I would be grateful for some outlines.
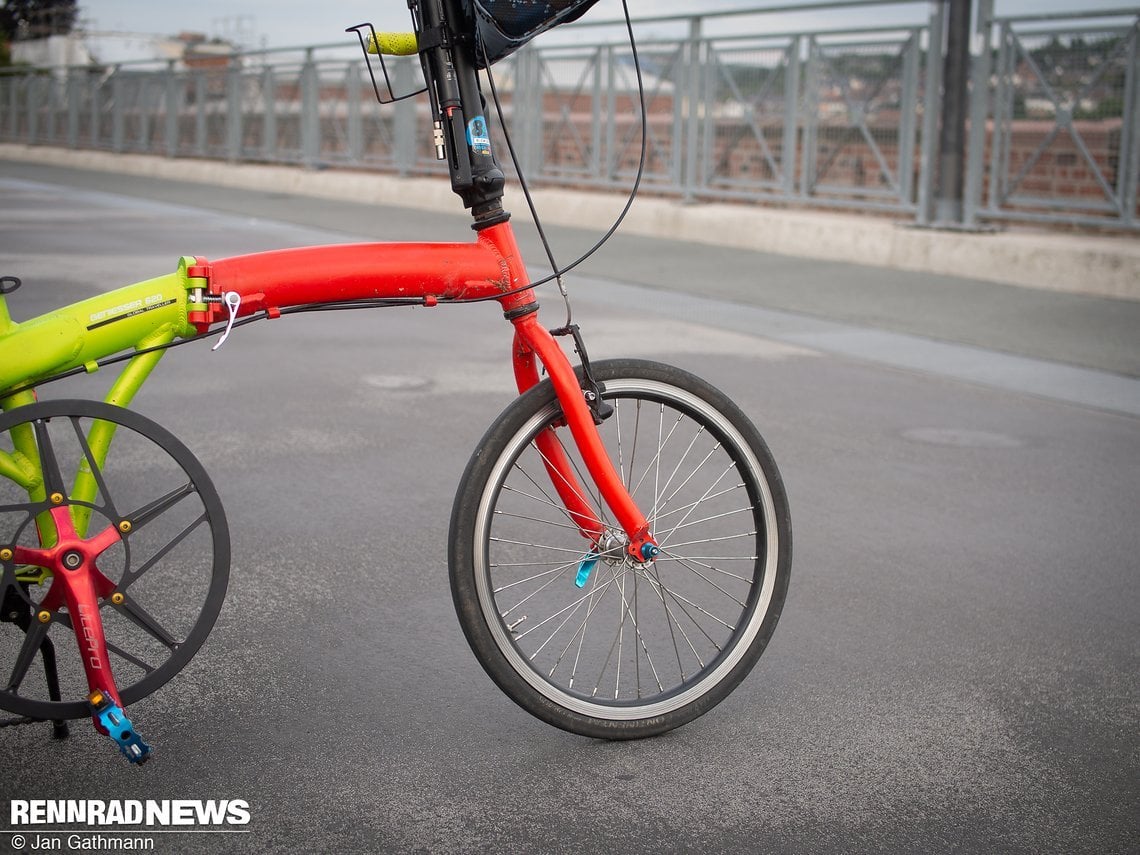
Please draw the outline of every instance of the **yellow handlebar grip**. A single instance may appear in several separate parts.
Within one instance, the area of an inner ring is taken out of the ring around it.
[[[415,33],[411,32],[380,32],[368,38],[367,49],[370,54],[381,54],[393,56],[410,56],[418,54],[418,45]]]

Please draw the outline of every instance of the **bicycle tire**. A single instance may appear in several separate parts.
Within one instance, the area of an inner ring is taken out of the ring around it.
[[[691,721],[722,701],[748,674],[768,644],[782,610],[790,577],[791,527],[786,494],[773,457],[758,430],[732,401],[706,382],[680,369],[639,359],[594,362],[593,371],[615,411],[599,429],[621,477],[645,513],[662,550],[656,561],[638,564],[625,556],[622,531],[600,502],[570,440],[562,443],[615,548],[591,549],[555,498],[533,438],[549,427],[560,433],[561,409],[548,379],[518,398],[487,431],[466,468],[453,507],[449,543],[449,576],[459,621],[474,654],[493,681],[522,708],[550,724],[582,736],[630,740],[659,734]]]

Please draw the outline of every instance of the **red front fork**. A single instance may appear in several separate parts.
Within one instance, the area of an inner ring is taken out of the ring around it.
[[[606,503],[629,538],[628,552],[635,560],[645,561],[657,555],[657,546],[650,534],[648,522],[629,494],[603,445],[576,374],[565,354],[548,331],[539,324],[536,312],[514,320],[516,335],[513,356],[516,381],[521,393],[540,382],[535,355],[545,366],[563,410],[564,417],[589,473]],[[604,526],[593,509],[552,429],[547,429],[538,435],[535,441],[553,485],[584,537],[596,545],[604,531]]]

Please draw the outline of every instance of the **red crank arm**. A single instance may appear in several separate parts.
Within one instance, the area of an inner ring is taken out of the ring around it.
[[[42,549],[19,547],[14,548],[14,561],[45,568],[53,573],[52,584],[40,605],[39,620],[49,620],[53,612],[66,605],[79,648],[90,692],[102,691],[121,706],[108,657],[99,601],[113,594],[115,586],[95,565],[97,557],[121,538],[114,525],[88,539],[80,538],[75,529],[68,506],[62,505],[49,511],[57,531],[57,542],[53,547]],[[96,726],[102,728],[96,716]]]

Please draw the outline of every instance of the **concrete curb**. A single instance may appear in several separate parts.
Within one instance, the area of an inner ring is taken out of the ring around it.
[[[1140,300],[1140,242],[1133,237],[1097,237],[1024,230],[977,234],[914,228],[869,216],[724,204],[683,205],[677,201],[643,197],[638,199],[622,228],[627,233],[826,260],[946,275],[1084,295]],[[277,192],[457,214],[459,206],[446,180],[431,178],[402,178],[383,174],[333,170],[310,171],[294,167],[169,158],[0,143],[0,159]],[[555,189],[536,190],[534,199],[546,222],[572,227],[610,223],[626,201],[618,195]]]

